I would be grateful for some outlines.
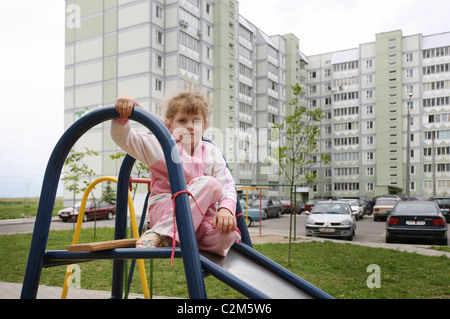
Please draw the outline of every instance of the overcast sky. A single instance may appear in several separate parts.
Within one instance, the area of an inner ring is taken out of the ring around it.
[[[0,98],[2,112],[0,122],[0,197],[16,197],[39,196],[43,177],[47,162],[53,148],[63,132],[64,76],[64,46],[65,6],[63,0],[0,0]],[[450,31],[448,16],[450,9],[450,1],[442,0],[313,0],[309,1],[291,0],[240,0],[240,13],[252,23],[269,35],[293,33],[300,39],[300,49],[307,55],[311,55],[359,47],[360,43],[374,42],[376,33],[402,29],[404,35],[421,34],[426,35]]]

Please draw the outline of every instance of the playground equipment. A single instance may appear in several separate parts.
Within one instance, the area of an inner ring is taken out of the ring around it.
[[[93,188],[98,184],[105,181],[109,181],[113,182],[118,183],[118,179],[115,177],[106,176],[97,179],[90,184],[85,191],[83,196],[82,201],[79,212],[73,240],[72,244],[74,245],[78,244],[79,241],[85,208],[89,195]],[[137,226],[136,217],[133,200],[130,191],[128,191],[128,205],[130,212],[130,219],[133,238],[139,238],[140,234],[139,230]],[[145,299],[150,299],[150,294],[148,286],[144,263],[143,259],[139,259],[138,262],[143,289]],[[72,273],[73,265],[69,265],[67,268],[65,277],[63,285],[63,289],[61,299],[66,299],[68,290],[68,280]],[[131,185],[131,178],[130,183]]]
[[[220,258],[212,254],[199,252],[192,220],[188,198],[183,168],[178,153],[171,150],[177,146],[172,136],[163,123],[152,114],[136,107],[129,119],[139,122],[152,132],[161,144],[166,160],[172,194],[178,194],[175,199],[176,207],[175,213],[181,246],[175,249],[175,258],[182,258],[189,297],[195,299],[206,299],[207,295],[204,282],[203,270],[250,298],[332,298],[332,297],[253,249],[239,202],[237,200],[237,221],[242,239],[242,243],[235,243],[226,258]],[[142,259],[171,258],[173,248],[121,248],[96,252],[70,252],[66,250],[46,251],[46,247],[60,174],[69,151],[80,137],[91,128],[105,121],[120,117],[114,107],[104,107],[89,113],[73,124],[63,135],[53,150],[46,169],[30,249],[21,295],[23,299],[36,298],[42,268],[100,259],[113,259],[112,299],[123,299],[124,259]],[[118,178],[115,229],[115,240],[126,239],[126,226],[128,188],[131,170],[135,160],[127,155],[121,167]]]

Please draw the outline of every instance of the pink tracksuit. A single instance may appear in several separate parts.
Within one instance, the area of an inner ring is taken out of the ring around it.
[[[183,165],[187,186],[187,190],[192,194],[205,217],[199,211],[193,199],[189,196],[191,211],[199,249],[209,251],[224,257],[233,243],[241,237],[236,229],[228,234],[222,234],[210,224],[216,212],[216,205],[218,201],[218,207],[227,209],[235,216],[236,198],[235,184],[219,149],[211,143],[201,141],[196,145],[193,156],[189,155],[178,142],[177,146]],[[152,230],[162,236],[173,238],[174,232],[173,205],[165,159],[162,149],[157,139],[153,135],[140,133],[131,129],[130,123],[125,120],[112,120],[111,135],[116,144],[131,156],[149,167],[151,174],[151,195],[149,199],[149,217]],[[219,192],[211,192],[212,188],[222,190]],[[178,233],[175,232],[175,239],[179,242]]]

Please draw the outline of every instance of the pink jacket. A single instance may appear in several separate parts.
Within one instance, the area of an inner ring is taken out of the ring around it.
[[[149,167],[151,174],[151,197],[162,194],[171,194],[170,187],[164,154],[158,141],[154,135],[141,133],[131,129],[131,125],[128,121],[118,120],[113,120],[111,128],[111,136],[117,145],[131,156]],[[236,203],[236,193],[234,180],[219,149],[211,143],[200,141],[195,148],[193,156],[190,156],[178,142],[177,145],[183,166],[187,185],[195,178],[203,176],[214,176],[222,185],[222,195],[219,200],[219,208],[226,208],[235,215]]]

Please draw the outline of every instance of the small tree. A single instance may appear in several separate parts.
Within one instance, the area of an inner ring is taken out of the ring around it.
[[[102,193],[102,197],[101,200],[109,203],[113,205],[115,205],[116,201],[116,193],[112,186],[110,181],[108,181],[107,180],[106,185]]]
[[[62,179],[65,185],[67,190],[73,192],[73,208],[75,211],[75,202],[76,194],[78,194],[82,191],[84,192],[92,181],[90,177],[95,176],[95,172],[91,169],[88,166],[83,160],[85,156],[97,156],[99,153],[93,150],[89,149],[85,147],[85,152],[77,152],[73,149],[71,149],[69,155],[65,161],[65,165],[69,170]],[[86,187],[80,187],[79,183],[80,179],[80,176],[88,176],[88,181],[84,180],[83,183]],[[95,204],[96,199],[94,194],[95,193],[91,192],[91,197]],[[96,222],[94,226],[94,237],[96,236]]]
[[[320,129],[319,124],[325,117],[324,112],[319,108],[311,109],[301,105],[300,100],[300,96],[303,88],[296,84],[292,89],[293,98],[288,104],[287,116],[285,123],[275,123],[272,127],[272,134],[271,141],[277,146],[272,148],[271,157],[265,161],[269,165],[278,165],[278,174],[283,175],[289,187],[291,205],[294,209],[290,213],[290,224],[288,262],[290,264],[293,216],[296,212],[292,197],[295,190],[295,185],[302,182],[314,182],[316,178],[316,174],[310,171],[311,168],[321,162],[325,164],[329,162],[329,154],[324,154],[316,155],[319,151],[317,141],[320,135]],[[281,143],[280,136],[281,131],[285,132],[285,143]]]

